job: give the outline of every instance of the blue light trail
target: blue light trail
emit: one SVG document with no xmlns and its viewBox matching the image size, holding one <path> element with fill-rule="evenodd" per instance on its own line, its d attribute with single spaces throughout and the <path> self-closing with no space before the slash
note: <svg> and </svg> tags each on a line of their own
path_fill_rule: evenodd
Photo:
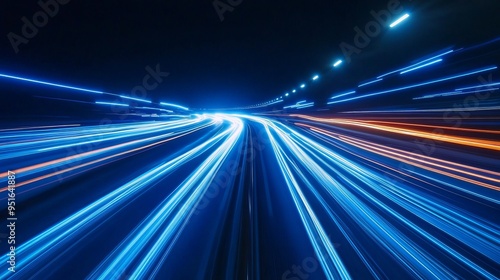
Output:
<svg viewBox="0 0 500 280">
<path fill-rule="evenodd" d="M 108 102 L 96 101 L 95 104 L 105 105 L 118 106 L 129 107 L 129 105 L 128 104 L 118 103 L 112 102 Z"/>
<path fill-rule="evenodd" d="M 31 79 L 14 76 L 10 75 L 0 74 L 0 77 L 17 80 L 22 81 L 39 84 L 50 86 L 51 86 L 73 90 L 86 92 L 99 94 L 103 94 L 105 92 L 92 90 L 82 88 L 69 86 L 65 85 L 47 82 Z"/>
<path fill-rule="evenodd" d="M 182 106 L 170 103 L 162 102 L 160 104 L 165 106 L 172 107 L 184 110 L 187 110 L 185 111 L 189 110 L 189 108 Z"/>
<path fill-rule="evenodd" d="M 376 83 L 381 81 L 384 79 L 375 79 L 377 80 L 373 80 L 365 83 L 360 84 L 358 87 L 364 87 L 368 85 Z"/>
<path fill-rule="evenodd" d="M 136 98 L 122 95 L 120 95 L 121 98 L 133 100 L 141 102 L 149 103 L 153 103 L 151 101 L 143 99 Z"/>
<path fill-rule="evenodd" d="M 390 28 L 392 28 L 398 25 L 405 20 L 411 16 L 407 13 L 405 14 L 392 23 L 390 24 Z"/>
<path fill-rule="evenodd" d="M 376 78 L 382 78 L 392 74 L 400 72 L 410 68 L 412 68 L 427 62 L 430 61 L 435 60 L 433 59 L 439 58 L 452 53 L 454 52 L 454 50 L 450 50 L 445 52 L 420 61 L 419 62 L 403 68 L 389 72 L 385 74 L 379 76 Z"/>
<path fill-rule="evenodd" d="M 400 72 L 401 75 L 406 73 L 414 71 L 428 66 L 438 63 L 442 61 L 442 59 L 437 59 L 437 60 L 424 64 L 418 66 L 404 71 Z"/>
<path fill-rule="evenodd" d="M 16 173 L 24 175 L 15 188 L 23 199 L 35 198 L 42 192 L 61 191 L 68 205 L 52 203 L 54 198 L 46 197 L 46 203 L 37 204 L 36 211 L 26 209 L 24 219 L 43 217 L 46 207 L 55 207 L 60 214 L 53 219 L 42 219 L 37 229 L 26 228 L 17 251 L 16 277 L 41 277 L 50 272 L 55 278 L 65 274 L 67 265 L 81 262 L 80 253 L 107 244 L 106 250 L 90 250 L 94 260 L 71 268 L 72 272 L 90 279 L 107 279 L 127 276 L 136 279 L 166 277 L 175 271 L 175 278 L 191 279 L 197 275 L 253 275 L 291 277 L 293 273 L 307 273 L 312 278 L 326 279 L 385 278 L 452 278 L 458 275 L 465 278 L 494 278 L 498 271 L 494 265 L 498 259 L 497 247 L 500 231 L 493 217 L 481 213 L 500 204 L 500 173 L 495 170 L 495 153 L 500 152 L 500 144 L 493 140 L 499 131 L 473 128 L 451 128 L 380 118 L 370 119 L 366 112 L 363 118 L 322 118 L 305 115 L 280 114 L 276 116 L 217 114 L 194 115 L 189 118 L 164 121 L 85 126 L 69 125 L 0 130 L 1 145 L 0 160 L 11 159 Z M 441 143 L 453 142 L 461 148 L 448 150 L 447 144 L 436 146 L 439 152 L 432 156 L 414 152 L 414 143 L 402 141 L 393 135 L 410 135 L 423 140 L 440 139 Z M 474 165 L 465 157 L 467 147 L 487 149 L 482 162 L 491 162 L 490 168 Z M 213 267 L 208 270 L 174 268 L 186 261 L 184 257 L 187 248 L 194 250 L 189 259 L 193 267 Z M 119 180 L 109 180 L 98 187 L 81 181 L 93 179 L 89 174 L 100 174 L 95 183 L 118 175 Z M 258 269 L 276 257 L 284 263 L 273 265 L 270 272 Z M 114 163 L 137 163 L 125 170 L 116 170 Z M 447 129 L 447 134 L 437 135 L 425 131 L 429 128 Z M 68 149 L 83 146 L 91 148 L 68 156 Z M 311 267 L 295 270 L 304 258 Z M 295 104 L 300 108 L 315 103 L 302 100 Z M 214 251 L 224 252 L 225 257 L 219 262 Z M 0 181 L 6 193 L 6 177 L 2 175 Z M 9 271 L 0 272 L 1 279 L 11 276 Z M 279 251 L 273 245 L 286 239 Z M 60 180 L 73 182 L 62 186 Z M 245 261 L 235 262 L 243 254 Z M 69 195 L 79 189 L 79 195 Z M 47 259 L 55 261 L 48 266 Z"/>
<path fill-rule="evenodd" d="M 407 86 L 388 90 L 373 93 L 367 94 L 360 96 L 341 100 L 333 102 L 330 104 L 350 101 L 373 96 L 405 90 L 433 84 L 442 82 L 456 79 L 464 77 L 497 69 L 497 66 L 489 66 L 491 67 L 482 68 L 470 72 L 462 73 L 464 74 L 455 75 L 439 79 Z"/>
</svg>

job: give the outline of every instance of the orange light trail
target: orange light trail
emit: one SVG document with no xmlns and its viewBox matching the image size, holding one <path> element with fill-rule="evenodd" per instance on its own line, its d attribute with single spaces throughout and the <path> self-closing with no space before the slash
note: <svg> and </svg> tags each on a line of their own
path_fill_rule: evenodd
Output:
<svg viewBox="0 0 500 280">
<path fill-rule="evenodd" d="M 84 167 L 90 165 L 107 160 L 113 158 L 131 153 L 142 150 L 165 143 L 185 136 L 205 128 L 213 124 L 208 124 L 201 127 L 197 128 L 185 133 L 160 141 L 130 150 L 115 154 L 76 166 L 48 174 L 35 178 L 21 182 L 16 184 L 16 188 L 35 182 L 54 176 L 61 174 Z M 144 140 L 136 140 L 88 152 L 83 153 L 76 156 L 65 157 L 47 162 L 26 167 L 14 170 L 16 173 L 20 173 L 33 170 L 39 168 L 48 166 L 66 161 L 91 155 L 119 148 L 129 145 L 145 141 Z M 0 193 L 8 190 L 8 186 L 0 189 Z M 0 173 L 0 177 L 6 176 L 8 172 Z"/>
<path fill-rule="evenodd" d="M 360 127 L 388 132 L 416 137 L 424 138 L 461 145 L 487 149 L 491 150 L 500 151 L 500 142 L 496 141 L 484 140 L 466 137 L 443 135 L 439 135 L 435 133 L 425 132 L 418 130 L 394 127 L 387 125 L 381 125 L 377 124 L 372 121 L 367 121 L 343 119 L 328 119 L 312 117 L 304 115 L 290 115 L 293 117 L 297 117 L 318 122 L 352 126 Z M 474 130 L 463 128 L 457 128 L 457 130 L 468 132 L 474 132 Z M 445 130 L 450 128 L 445 127 L 438 127 Z M 495 131 L 488 131 L 492 133 L 498 133 Z"/>
<path fill-rule="evenodd" d="M 296 125 L 309 128 L 314 131 L 339 140 L 367 151 L 371 152 L 390 158 L 418 167 L 453 178 L 498 191 L 500 191 L 500 187 L 451 173 L 450 172 L 454 172 L 500 184 L 500 180 L 498 179 L 471 172 L 466 170 L 471 170 L 500 177 L 500 173 L 484 169 L 474 167 L 434 158 L 382 145 L 373 143 L 343 135 L 332 133 L 326 130 L 305 124 L 296 123 Z M 439 168 L 450 171 L 449 172 L 437 169 L 435 168 Z M 460 168 L 466 169 L 464 170 L 458 168 Z"/>
</svg>

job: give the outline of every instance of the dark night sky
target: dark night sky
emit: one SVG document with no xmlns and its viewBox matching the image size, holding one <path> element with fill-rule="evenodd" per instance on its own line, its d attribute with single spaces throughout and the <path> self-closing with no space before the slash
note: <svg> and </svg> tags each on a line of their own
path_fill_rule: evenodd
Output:
<svg viewBox="0 0 500 280">
<path fill-rule="evenodd" d="M 40 78 L 117 93 L 129 93 L 133 87 L 142 83 L 146 66 L 160 65 L 161 70 L 171 73 L 159 87 L 149 93 L 151 98 L 174 102 L 194 107 L 218 107 L 248 105 L 273 98 L 309 79 L 316 73 L 322 74 L 322 81 L 302 95 L 319 96 L 346 88 L 382 72 L 402 65 L 425 54 L 454 45 L 468 45 L 498 37 L 500 4 L 498 0 L 450 1 L 400 1 L 413 16 L 396 30 L 382 32 L 360 55 L 354 56 L 352 62 L 336 71 L 331 71 L 331 65 L 341 54 L 339 42 L 352 43 L 355 34 L 353 27 L 363 27 L 371 20 L 370 11 L 385 9 L 389 1 L 316 1 L 257 1 L 245 0 L 231 12 L 224 13 L 225 20 L 221 23 L 211 1 L 86 1 L 72 0 L 61 8 L 28 44 L 20 46 L 18 55 L 14 52 L 7 37 L 8 32 L 21 33 L 21 16 L 31 18 L 40 8 L 36 1 L 2 1 L 1 16 L 0 72 Z"/>
</svg>

